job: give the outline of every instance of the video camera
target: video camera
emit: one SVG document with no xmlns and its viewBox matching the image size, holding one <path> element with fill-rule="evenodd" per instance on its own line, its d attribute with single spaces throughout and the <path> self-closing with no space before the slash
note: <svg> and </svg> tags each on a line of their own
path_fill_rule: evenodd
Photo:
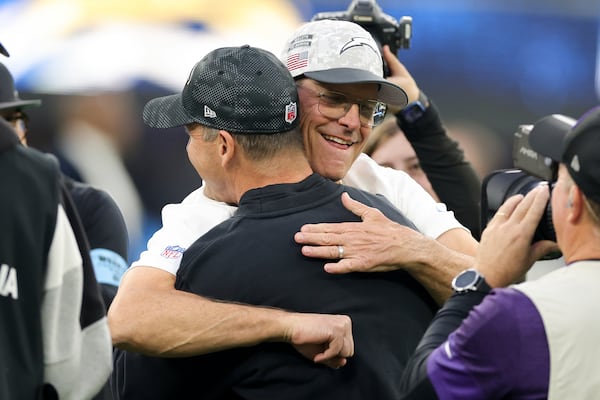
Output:
<svg viewBox="0 0 600 400">
<path fill-rule="evenodd" d="M 520 125 L 514 135 L 512 154 L 514 169 L 509 169 L 494 171 L 482 181 L 481 221 L 483 230 L 489 221 L 495 214 L 500 206 L 511 196 L 518 194 L 524 195 L 545 181 L 552 191 L 557 179 L 558 163 L 547 157 L 540 155 L 531 148 L 530 139 L 540 141 L 549 136 L 556 135 L 563 135 L 572 128 L 575 123 L 575 119 L 562 115 L 554 114 L 538 120 L 534 125 Z M 535 232 L 532 242 L 543 240 L 557 241 L 552 220 L 551 203 L 549 201 Z M 560 257 L 560 253 L 552 253 L 544 258 L 551 259 Z"/>
<path fill-rule="evenodd" d="M 351 21 L 360 25 L 371 34 L 378 45 L 381 52 L 383 46 L 387 44 L 394 55 L 400 48 L 409 49 L 412 36 L 412 17 L 408 16 L 403 16 L 399 21 L 387 14 L 385 14 L 375 0 L 353 0 L 346 11 L 328 12 L 324 12 L 318 13 L 312 17 L 311 21 L 327 19 Z M 384 77 L 390 76 L 390 72 L 388 67 L 384 59 Z"/>
</svg>

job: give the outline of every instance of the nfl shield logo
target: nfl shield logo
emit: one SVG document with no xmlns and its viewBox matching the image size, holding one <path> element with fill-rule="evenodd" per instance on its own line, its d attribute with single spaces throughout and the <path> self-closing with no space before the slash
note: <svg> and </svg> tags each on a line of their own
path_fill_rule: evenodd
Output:
<svg viewBox="0 0 600 400">
<path fill-rule="evenodd" d="M 295 102 L 291 102 L 290 104 L 286 105 L 285 121 L 290 124 L 296 119 L 297 115 L 297 106 Z"/>
<path fill-rule="evenodd" d="M 186 250 L 183 247 L 176 245 L 173 246 L 166 246 L 164 250 L 162 251 L 161 256 L 168 259 L 177 259 L 182 257 L 183 253 Z"/>
</svg>

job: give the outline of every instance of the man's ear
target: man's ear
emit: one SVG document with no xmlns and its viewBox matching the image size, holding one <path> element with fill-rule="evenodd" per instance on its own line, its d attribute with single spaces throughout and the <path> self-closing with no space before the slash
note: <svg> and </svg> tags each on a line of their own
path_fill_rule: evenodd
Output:
<svg viewBox="0 0 600 400">
<path fill-rule="evenodd" d="M 224 167 L 231 164 L 235 154 L 236 150 L 236 143 L 232 135 L 227 131 L 223 130 L 219 130 L 219 135 L 217 139 L 219 143 L 219 155 L 221 159 L 221 163 Z"/>
<path fill-rule="evenodd" d="M 578 220 L 582 214 L 583 209 L 584 205 L 583 201 L 583 194 L 580 189 L 576 185 L 572 185 L 570 189 L 569 188 L 569 193 L 567 202 L 567 206 L 570 210 L 568 214 L 568 219 L 572 221 Z"/>
</svg>

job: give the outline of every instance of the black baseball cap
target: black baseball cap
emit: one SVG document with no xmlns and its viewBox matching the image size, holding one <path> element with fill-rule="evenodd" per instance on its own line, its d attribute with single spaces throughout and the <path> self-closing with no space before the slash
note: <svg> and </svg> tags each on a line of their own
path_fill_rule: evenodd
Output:
<svg viewBox="0 0 600 400">
<path fill-rule="evenodd" d="M 597 106 L 586 112 L 570 129 L 555 130 L 552 135 L 544 135 L 544 131 L 533 129 L 530 135 L 530 146 L 537 152 L 565 165 L 574 181 L 586 196 L 595 202 L 600 203 L 600 106 Z"/>
<path fill-rule="evenodd" d="M 210 127 L 236 133 L 249 133 L 266 134 L 290 131 L 298 125 L 298 96 L 294 80 L 288 70 L 276 56 L 265 50 L 246 45 L 239 47 L 226 47 L 217 49 L 209 53 L 194 66 L 181 93 L 152 99 L 144 106 L 143 119 L 148 126 L 159 128 L 170 128 L 195 122 Z"/>
<path fill-rule="evenodd" d="M 14 78 L 4 64 L 0 63 L 0 110 L 4 110 L 40 106 L 42 101 L 38 99 L 24 100 L 20 98 L 15 86 Z"/>
</svg>

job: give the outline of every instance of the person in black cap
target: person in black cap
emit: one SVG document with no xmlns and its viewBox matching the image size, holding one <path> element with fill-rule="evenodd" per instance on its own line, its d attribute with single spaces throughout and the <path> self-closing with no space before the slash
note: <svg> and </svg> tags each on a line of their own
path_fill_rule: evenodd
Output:
<svg viewBox="0 0 600 400">
<path fill-rule="evenodd" d="M 115 295 L 120 279 L 127 268 L 127 252 L 129 242 L 126 225 L 120 210 L 110 195 L 104 191 L 74 180 L 63 174 L 64 184 L 76 206 L 78 215 L 83 225 L 90 249 L 90 253 L 96 277 L 101 286 L 103 298 L 107 310 Z M 0 63 L 0 117 L 12 125 L 21 143 L 27 146 L 28 117 L 24 110 L 33 107 L 39 107 L 42 101 L 38 99 L 21 99 L 15 87 L 15 83 L 12 75 L 4 64 Z"/>
<path fill-rule="evenodd" d="M 352 321 L 352 336 L 357 344 L 355 354 L 342 369 L 332 369 L 306 360 L 302 354 L 320 352 L 323 347 L 314 342 L 314 350 L 304 346 L 293 348 L 285 343 L 246 343 L 246 347 L 189 358 L 150 358 L 137 353 L 117 351 L 113 382 L 120 399 L 131 398 L 155 399 L 184 397 L 266 399 L 306 399 L 324 394 L 333 399 L 395 399 L 398 392 L 396 375 L 436 310 L 436 303 L 406 271 L 390 272 L 384 275 L 355 273 L 332 276 L 323 271 L 320 260 L 303 256 L 299 245 L 292 240 L 294 234 L 304 223 L 359 221 L 341 202 L 342 192 L 379 209 L 393 220 L 411 230 L 415 226 L 382 197 L 340 184 L 313 173 L 308 162 L 299 130 L 298 97 L 294 80 L 281 62 L 267 51 L 247 46 L 215 49 L 195 65 L 181 94 L 152 99 L 144 108 L 144 122 L 159 129 L 185 125 L 190 137 L 187 148 L 190 160 L 203 179 L 205 188 L 215 200 L 239 205 L 233 217 L 211 229 L 185 251 L 176 282 L 176 289 L 231 302 L 281 309 L 349 316 Z M 352 347 L 340 356 L 352 356 Z M 400 330 L 404 338 L 398 340 Z"/>
<path fill-rule="evenodd" d="M 77 399 L 90 398 L 99 391 L 109 375 L 111 354 L 110 337 L 100 295 L 90 266 L 82 262 L 81 246 L 83 237 L 79 226 L 70 219 L 72 208 L 67 193 L 62 190 L 62 181 L 56 160 L 52 157 L 21 145 L 15 132 L 7 122 L 0 118 L 0 179 L 4 187 L 0 199 L 0 219 L 3 232 L 0 239 L 0 399 Z"/>
<path fill-rule="evenodd" d="M 600 295 L 597 287 L 600 279 L 600 105 L 583 115 L 575 125 L 559 131 L 532 130 L 529 143 L 535 151 L 559 163 L 557 180 L 553 186 L 551 202 L 552 218 L 559 248 L 567 265 L 538 279 L 503 288 L 522 276 L 538 258 L 555 249 L 555 243 L 546 241 L 531 242 L 549 197 L 548 185 L 540 185 L 525 196 L 519 195 L 509 198 L 500 208 L 483 233 L 474 269 L 459 274 L 454 282 L 456 292 L 436 316 L 420 344 L 403 377 L 404 399 L 503 399 L 507 398 L 566 399 L 593 399 L 600 393 L 600 348 L 597 342 L 600 335 Z"/>
</svg>

